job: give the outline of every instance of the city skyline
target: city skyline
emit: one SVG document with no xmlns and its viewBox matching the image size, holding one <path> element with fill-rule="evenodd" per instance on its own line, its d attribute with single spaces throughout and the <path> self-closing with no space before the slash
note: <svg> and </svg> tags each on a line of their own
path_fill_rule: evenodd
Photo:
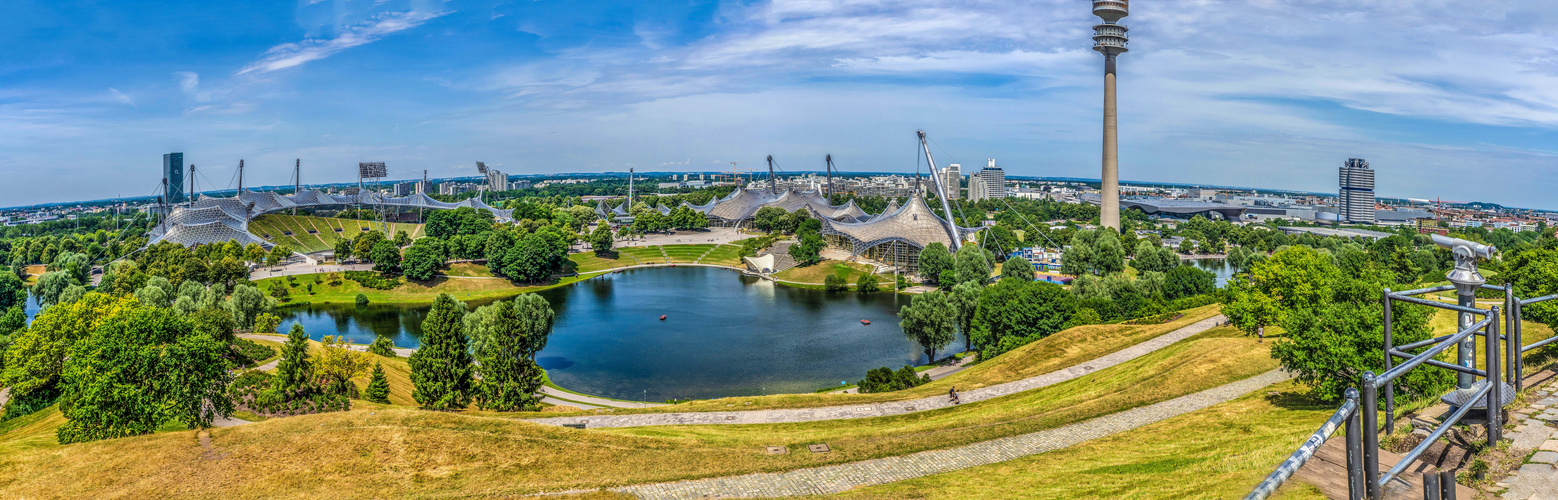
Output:
<svg viewBox="0 0 1558 500">
<path fill-rule="evenodd" d="M 160 154 L 180 150 L 213 185 L 247 158 L 246 185 L 288 185 L 293 158 L 302 158 L 305 185 L 349 181 L 356 161 L 385 161 L 401 173 L 428 169 L 432 177 L 475 176 L 476 158 L 510 174 L 618 171 L 712 171 L 772 154 L 786 170 L 821 170 L 822 154 L 833 153 L 841 170 L 912 173 L 913 130 L 925 128 L 941 161 L 968 165 L 995 156 L 1013 177 L 1093 177 L 1099 164 L 1097 58 L 1087 38 L 1096 19 L 1075 1 L 970 7 L 947 2 L 897 8 L 846 2 L 664 5 L 593 3 L 592 8 L 447 2 L 392 2 L 369 2 L 75 7 L 17 2 L 4 7 L 6 65 L 0 69 L 0 170 L 14 181 L 0 188 L 7 206 L 151 194 L 157 188 Z M 1558 7 L 1489 1 L 1472 9 L 1446 2 L 1408 2 L 1409 6 L 1185 5 L 1178 2 L 1138 2 L 1128 22 L 1135 36 L 1127 76 L 1120 81 L 1121 178 L 1143 182 L 1195 183 L 1320 192 L 1333 191 L 1335 165 L 1349 157 L 1366 157 L 1382 179 L 1380 197 L 1442 198 L 1553 210 L 1547 189 L 1558 181 L 1552 147 L 1558 97 L 1551 69 L 1540 65 L 1558 28 Z M 1422 40 L 1414 31 L 1430 28 L 1437 36 Z M 1481 182 L 1448 182 L 1470 175 Z"/>
</svg>

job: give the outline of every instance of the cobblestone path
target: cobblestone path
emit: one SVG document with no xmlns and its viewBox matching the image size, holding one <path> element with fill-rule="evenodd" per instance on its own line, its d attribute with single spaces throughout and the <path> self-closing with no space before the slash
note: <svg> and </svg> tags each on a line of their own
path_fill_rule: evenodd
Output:
<svg viewBox="0 0 1558 500">
<path fill-rule="evenodd" d="M 588 428 L 682 425 L 784 423 L 879 417 L 932 410 L 953 406 L 947 396 L 936 396 L 916 400 L 814 408 L 717 412 L 694 412 L 627 415 L 596 415 L 534 419 L 527 421 L 550 425 L 583 424 Z M 1214 327 L 1226 318 L 1218 315 L 1126 348 L 1071 367 L 1024 379 L 960 392 L 961 402 L 968 403 L 991 399 L 1054 385 L 1123 363 L 1158 350 Z"/>
<path fill-rule="evenodd" d="M 1290 375 L 1278 369 L 1254 377 L 1181 397 L 1056 428 L 948 449 L 921 452 L 908 455 L 777 473 L 761 473 L 727 477 L 622 487 L 612 490 L 651 500 L 670 500 L 708 498 L 765 498 L 839 493 L 853 488 L 900 481 L 1000 462 L 1065 448 L 1091 440 L 1130 430 L 1229 401 L 1260 388 L 1290 379 Z"/>
</svg>

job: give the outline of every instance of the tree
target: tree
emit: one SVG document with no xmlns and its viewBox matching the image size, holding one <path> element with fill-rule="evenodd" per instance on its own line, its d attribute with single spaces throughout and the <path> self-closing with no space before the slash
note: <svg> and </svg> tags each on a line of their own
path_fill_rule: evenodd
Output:
<svg viewBox="0 0 1558 500">
<path fill-rule="evenodd" d="M 20 304 L 11 306 L 3 315 L 0 315 L 0 336 L 8 336 L 22 329 L 26 326 L 26 318 L 24 307 Z M 0 350 L 0 370 L 3 370 L 4 362 L 4 350 Z"/>
<path fill-rule="evenodd" d="M 848 291 L 848 282 L 844 277 L 837 274 L 830 274 L 824 278 L 824 291 Z"/>
<path fill-rule="evenodd" d="M 501 269 L 501 274 L 513 280 L 523 282 L 537 282 L 544 281 L 549 278 L 553 267 L 553 251 L 547 240 L 538 233 L 533 233 L 525 236 L 503 254 L 505 263 Z"/>
<path fill-rule="evenodd" d="M 398 230 L 395 235 L 393 240 L 393 244 L 398 247 L 404 247 L 411 244 L 412 240 L 404 230 Z"/>
<path fill-rule="evenodd" d="M 436 240 L 429 238 L 422 238 L 405 250 L 402 265 L 404 274 L 409 278 L 421 281 L 432 280 L 436 275 L 438 270 L 444 263 L 442 256 L 435 247 Z"/>
<path fill-rule="evenodd" d="M 150 307 L 168 307 L 171 305 L 168 299 L 168 295 L 163 289 L 156 286 L 147 285 L 136 291 L 135 296 L 143 305 Z"/>
<path fill-rule="evenodd" d="M 813 232 L 801 234 L 799 240 L 796 244 L 789 246 L 788 253 L 799 265 L 803 266 L 815 264 L 821 261 L 820 251 L 825 247 L 825 242 L 820 234 Z"/>
<path fill-rule="evenodd" d="M 356 306 L 360 307 L 368 305 L 370 301 L 366 295 L 362 293 L 358 293 L 354 298 L 354 302 Z"/>
<path fill-rule="evenodd" d="M 335 259 L 339 262 L 341 262 L 351 258 L 353 249 L 352 240 L 343 238 L 336 240 L 334 247 L 334 253 Z"/>
<path fill-rule="evenodd" d="M 1093 271 L 1101 275 L 1106 275 L 1123 271 L 1125 253 L 1120 241 L 1119 235 L 1111 228 L 1098 230 L 1092 247 L 1093 253 L 1092 258 L 1089 263 Z"/>
<path fill-rule="evenodd" d="M 1028 261 L 1021 257 L 1010 257 L 1002 266 L 1000 277 L 1002 279 L 1016 279 L 1024 281 L 1031 281 L 1035 279 L 1036 275 L 1033 265 Z"/>
<path fill-rule="evenodd" d="M 1075 298 L 1058 285 L 1041 281 L 1002 280 L 982 291 L 973 322 L 972 342 L 981 352 L 980 360 L 986 360 L 1061 330 L 1076 310 Z"/>
<path fill-rule="evenodd" d="M 1188 239 L 1182 239 L 1177 248 L 1178 253 L 1187 255 L 1191 255 L 1195 254 L 1195 247 L 1193 241 L 1187 238 Z"/>
<path fill-rule="evenodd" d="M 955 263 L 955 269 L 958 283 L 971 282 L 976 282 L 982 285 L 989 279 L 992 270 L 991 265 L 992 256 L 985 250 L 977 246 L 969 245 L 960 248 L 956 254 Z"/>
<path fill-rule="evenodd" d="M 52 404 L 59 395 L 59 383 L 65 361 L 76 343 L 91 336 L 103 321 L 134 305 L 133 299 L 111 297 L 100 293 L 90 293 L 74 303 L 52 306 L 38 313 L 30 326 L 11 335 L 11 345 L 4 353 L 6 370 L 0 374 L 0 386 L 10 387 L 10 394 L 0 421 L 27 414 Z"/>
<path fill-rule="evenodd" d="M 901 308 L 899 314 L 900 324 L 906 336 L 923 347 L 931 363 L 935 361 L 935 351 L 951 343 L 955 339 L 956 328 L 954 307 L 943 292 L 930 292 L 912 297 L 910 305 Z"/>
<path fill-rule="evenodd" d="M 269 313 L 262 313 L 256 316 L 253 331 L 260 333 L 275 333 L 276 329 L 279 325 L 281 320 L 277 315 Z"/>
<path fill-rule="evenodd" d="M 369 231 L 361 234 L 356 237 L 353 243 L 353 254 L 361 258 L 365 258 L 371 261 L 373 248 L 380 242 L 385 241 L 384 235 L 377 231 Z"/>
<path fill-rule="evenodd" d="M 239 328 L 251 328 L 255 317 L 259 314 L 269 310 L 270 305 L 263 293 L 253 286 L 245 285 L 239 285 L 234 288 L 229 302 L 234 314 L 234 319 Z M 278 286 L 286 286 L 278 283 Z"/>
<path fill-rule="evenodd" d="M 351 380 L 368 373 L 369 355 L 364 352 L 356 351 L 349 348 L 349 344 L 344 336 L 326 336 L 321 340 L 322 347 L 314 363 L 314 375 L 326 385 L 326 389 L 329 393 L 350 396 L 356 395 L 356 386 L 352 384 Z"/>
<path fill-rule="evenodd" d="M 606 254 L 611 251 L 614 238 L 608 223 L 602 220 L 591 233 L 588 241 L 593 251 L 598 255 Z"/>
<path fill-rule="evenodd" d="M 374 244 L 370 253 L 370 258 L 374 263 L 373 270 L 383 273 L 389 273 L 398 272 L 400 268 L 401 258 L 401 254 L 399 249 L 393 242 L 381 240 Z"/>
<path fill-rule="evenodd" d="M 789 213 L 782 208 L 769 206 L 761 208 L 754 213 L 752 225 L 755 229 L 766 232 L 779 232 L 784 229 L 788 222 Z"/>
<path fill-rule="evenodd" d="M 488 306 L 494 308 L 488 316 L 490 322 L 485 329 L 486 335 L 476 353 L 481 379 L 477 387 L 475 400 L 479 408 L 500 411 L 530 411 L 539 409 L 540 404 L 535 394 L 543 384 L 542 369 L 535 363 L 535 357 L 544 347 L 551 333 L 554 313 L 547 301 L 534 293 L 518 296 L 513 302 L 500 301 Z"/>
<path fill-rule="evenodd" d="M 104 321 L 85 342 L 76 342 L 64 367 L 59 411 L 68 421 L 57 429 L 56 436 L 61 444 L 107 439 L 151 433 L 171 419 L 191 428 L 208 428 L 216 417 L 230 415 L 235 408 L 225 390 L 230 378 L 224 357 L 226 346 L 207 336 L 196 333 L 189 322 L 170 309 L 141 307 L 125 311 Z"/>
<path fill-rule="evenodd" d="M 299 390 L 304 388 L 310 383 L 313 372 L 313 365 L 308 352 L 308 337 L 300 323 L 294 323 L 283 346 L 280 359 L 278 363 L 273 381 L 272 390 L 279 393 Z"/>
<path fill-rule="evenodd" d="M 0 309 L 9 309 L 13 306 L 26 300 L 27 293 L 25 283 L 17 274 L 8 269 L 0 269 Z"/>
<path fill-rule="evenodd" d="M 388 336 L 376 336 L 375 340 L 367 347 L 367 352 L 380 356 L 393 358 L 397 356 L 393 343 Z"/>
<path fill-rule="evenodd" d="M 244 247 L 243 255 L 243 259 L 247 262 L 253 265 L 258 265 L 263 263 L 267 255 L 267 253 L 262 246 L 257 243 L 250 243 Z"/>
<path fill-rule="evenodd" d="M 72 303 L 82 298 L 87 293 L 87 289 L 80 285 L 71 285 L 64 290 L 60 295 L 58 299 L 58 303 Z"/>
<path fill-rule="evenodd" d="M 382 404 L 390 404 L 389 396 L 390 388 L 381 365 L 377 363 L 375 363 L 370 381 L 364 392 L 364 398 L 371 402 Z"/>
<path fill-rule="evenodd" d="M 468 347 L 469 342 L 462 319 L 464 315 L 464 305 L 447 294 L 439 294 L 423 323 L 422 347 L 410 357 L 411 379 L 414 385 L 413 397 L 424 409 L 445 410 L 461 409 L 469 405 L 473 393 L 472 360 Z"/>
<path fill-rule="evenodd" d="M 275 245 L 265 258 L 265 264 L 269 266 L 278 266 L 291 256 L 291 251 L 286 245 Z"/>
<path fill-rule="evenodd" d="M 879 286 L 876 275 L 867 273 L 869 274 L 863 274 L 856 280 L 856 290 L 861 293 L 873 293 L 879 291 Z"/>
<path fill-rule="evenodd" d="M 982 284 L 969 281 L 954 286 L 948 295 L 949 302 L 953 305 L 956 315 L 958 329 L 965 337 L 965 350 L 973 349 L 972 336 L 972 326 L 978 307 L 981 294 L 984 288 Z"/>
<path fill-rule="evenodd" d="M 1191 265 L 1181 265 L 1171 270 L 1165 275 L 1163 292 L 1165 300 L 1176 300 L 1182 298 L 1209 293 L 1216 289 L 1216 277 L 1213 273 L 1199 269 Z"/>
<path fill-rule="evenodd" d="M 76 284 L 84 284 L 88 283 L 91 270 L 90 258 L 84 254 L 67 251 L 59 254 L 52 262 L 50 270 L 63 272 L 71 276 Z"/>
<path fill-rule="evenodd" d="M 953 260 L 951 254 L 945 245 L 939 242 L 931 242 L 920 253 L 918 259 L 920 273 L 924 279 L 933 282 L 938 282 L 943 271 L 953 270 Z"/>
<path fill-rule="evenodd" d="M 36 285 L 33 286 L 32 293 L 35 300 L 40 306 L 46 307 L 55 304 L 60 296 L 67 287 L 82 284 L 69 274 L 61 271 L 51 271 L 41 275 Z"/>
<path fill-rule="evenodd" d="M 211 337 L 223 343 L 230 344 L 236 340 L 234 331 L 237 327 L 232 313 L 222 308 L 218 305 L 214 304 L 197 310 L 189 316 L 194 328 L 197 332 Z"/>
</svg>

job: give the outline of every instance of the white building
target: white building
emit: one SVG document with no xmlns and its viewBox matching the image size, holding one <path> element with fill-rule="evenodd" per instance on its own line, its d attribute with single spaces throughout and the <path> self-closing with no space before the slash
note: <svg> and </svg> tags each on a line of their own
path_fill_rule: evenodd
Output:
<svg viewBox="0 0 1558 500">
<path fill-rule="evenodd" d="M 961 199 L 962 177 L 960 171 L 961 166 L 957 163 L 950 164 L 941 171 L 941 182 L 946 191 L 947 199 L 952 200 Z"/>
<path fill-rule="evenodd" d="M 972 201 L 987 199 L 997 199 L 1007 197 L 1004 171 L 994 165 L 996 161 L 992 158 L 987 160 L 987 167 L 969 174 L 968 187 L 968 199 Z"/>
<path fill-rule="evenodd" d="M 488 190 L 494 192 L 510 191 L 509 180 L 507 175 L 500 171 L 494 169 L 488 171 L 486 175 L 487 180 Z"/>
</svg>

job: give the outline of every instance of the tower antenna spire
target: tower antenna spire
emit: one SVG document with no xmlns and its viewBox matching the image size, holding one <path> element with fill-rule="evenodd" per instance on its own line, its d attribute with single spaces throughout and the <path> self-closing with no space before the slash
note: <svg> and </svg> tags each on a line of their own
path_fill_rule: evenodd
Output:
<svg viewBox="0 0 1558 500">
<path fill-rule="evenodd" d="M 1128 51 L 1128 27 L 1117 23 L 1128 15 L 1128 0 L 1093 0 L 1093 13 L 1104 22 L 1094 26 L 1094 49 L 1105 56 L 1104 124 L 1103 129 L 1100 216 L 1101 225 L 1121 230 L 1119 207 L 1116 81 L 1116 57 Z"/>
</svg>

